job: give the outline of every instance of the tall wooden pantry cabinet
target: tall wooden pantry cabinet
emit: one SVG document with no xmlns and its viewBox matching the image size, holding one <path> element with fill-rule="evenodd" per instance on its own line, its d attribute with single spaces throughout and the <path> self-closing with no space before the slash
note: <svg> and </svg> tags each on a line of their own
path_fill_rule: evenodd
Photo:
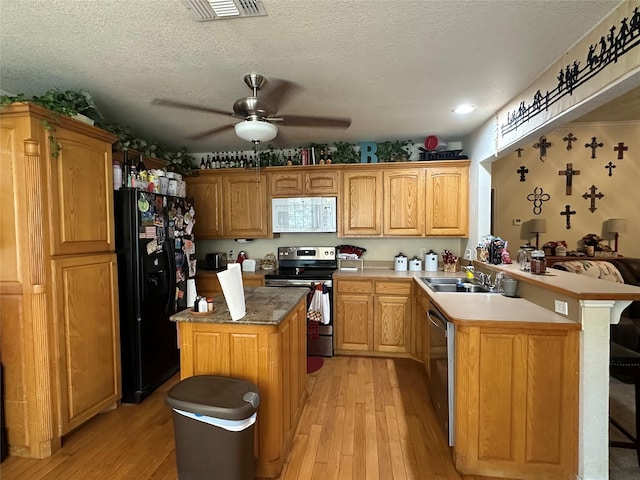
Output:
<svg viewBox="0 0 640 480">
<path fill-rule="evenodd" d="M 62 436 L 98 413 L 117 404 L 121 396 L 117 278 L 114 234 L 111 149 L 115 138 L 112 134 L 68 117 L 59 117 L 35 104 L 15 103 L 0 110 L 0 355 L 4 371 L 4 409 L 11 455 L 44 458 L 60 448 Z"/>
</svg>

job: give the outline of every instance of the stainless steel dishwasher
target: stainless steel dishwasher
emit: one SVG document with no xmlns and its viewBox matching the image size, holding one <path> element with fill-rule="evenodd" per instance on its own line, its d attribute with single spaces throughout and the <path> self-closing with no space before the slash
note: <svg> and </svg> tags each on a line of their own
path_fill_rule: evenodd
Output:
<svg viewBox="0 0 640 480">
<path fill-rule="evenodd" d="M 454 356 L 455 326 L 432 304 L 426 314 L 429 320 L 430 332 L 430 348 L 429 357 L 430 367 L 429 388 L 432 401 L 434 405 L 438 421 L 448 438 L 448 446 L 453 446 L 455 441 L 454 434 Z"/>
</svg>

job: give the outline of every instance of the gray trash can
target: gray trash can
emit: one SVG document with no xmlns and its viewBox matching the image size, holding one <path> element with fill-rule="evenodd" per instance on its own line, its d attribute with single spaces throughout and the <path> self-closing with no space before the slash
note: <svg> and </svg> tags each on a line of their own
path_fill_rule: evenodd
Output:
<svg viewBox="0 0 640 480">
<path fill-rule="evenodd" d="M 178 476 L 180 480 L 253 480 L 255 475 L 254 434 L 257 411 L 260 401 L 258 387 L 251 382 L 227 377 L 208 375 L 200 375 L 187 378 L 176 385 L 167 393 L 166 402 L 173 410 L 173 416 Z"/>
</svg>

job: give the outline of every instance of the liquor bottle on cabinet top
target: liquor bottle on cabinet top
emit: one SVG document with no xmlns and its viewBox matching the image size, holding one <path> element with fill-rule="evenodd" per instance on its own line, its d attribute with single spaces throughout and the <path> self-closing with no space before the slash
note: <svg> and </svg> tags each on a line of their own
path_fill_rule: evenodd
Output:
<svg viewBox="0 0 640 480">
<path fill-rule="evenodd" d="M 206 164 L 204 158 L 205 157 L 201 157 L 200 169 L 204 169 L 206 168 Z"/>
</svg>

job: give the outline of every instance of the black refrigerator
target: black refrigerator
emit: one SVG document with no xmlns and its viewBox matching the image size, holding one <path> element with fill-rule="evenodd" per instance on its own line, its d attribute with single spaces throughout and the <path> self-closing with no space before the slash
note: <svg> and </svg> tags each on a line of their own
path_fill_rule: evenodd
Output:
<svg viewBox="0 0 640 480">
<path fill-rule="evenodd" d="M 129 187 L 114 191 L 115 230 L 118 271 L 122 383 L 122 402 L 139 403 L 159 386 L 179 371 L 179 354 L 176 325 L 168 317 L 187 307 L 187 285 L 189 280 L 195 277 L 196 268 L 194 235 L 195 213 L 192 199 L 175 197 L 139 191 Z"/>
</svg>

